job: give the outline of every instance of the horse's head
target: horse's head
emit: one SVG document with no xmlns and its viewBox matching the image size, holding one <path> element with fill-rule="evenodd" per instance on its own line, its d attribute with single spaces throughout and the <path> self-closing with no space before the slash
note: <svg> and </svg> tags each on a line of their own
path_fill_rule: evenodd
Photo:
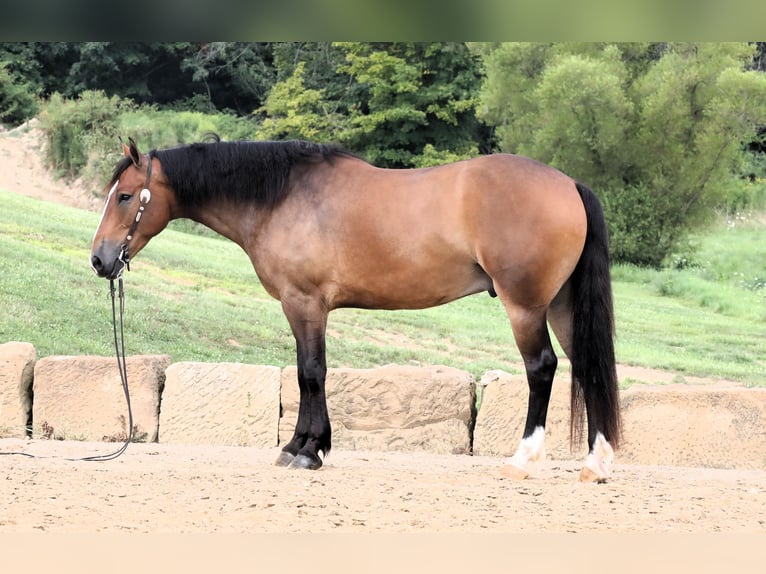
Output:
<svg viewBox="0 0 766 574">
<path fill-rule="evenodd" d="M 121 275 L 130 258 L 134 257 L 152 238 L 165 228 L 170 219 L 174 196 L 162 173 L 159 161 L 150 154 L 146 155 L 140 153 L 134 141 L 129 139 L 130 146 L 122 144 L 125 157 L 116 166 L 107 196 L 101 221 L 94 236 L 90 256 L 91 266 L 100 277 L 115 279 Z"/>
</svg>

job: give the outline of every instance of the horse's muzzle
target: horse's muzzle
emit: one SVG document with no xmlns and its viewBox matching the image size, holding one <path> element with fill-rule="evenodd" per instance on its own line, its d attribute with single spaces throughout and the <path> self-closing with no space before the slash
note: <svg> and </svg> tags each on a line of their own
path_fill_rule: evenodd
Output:
<svg viewBox="0 0 766 574">
<path fill-rule="evenodd" d="M 121 276 L 125 268 L 126 264 L 123 258 L 124 249 L 122 245 L 102 242 L 91 252 L 90 264 L 95 273 L 100 277 L 112 280 Z"/>
</svg>

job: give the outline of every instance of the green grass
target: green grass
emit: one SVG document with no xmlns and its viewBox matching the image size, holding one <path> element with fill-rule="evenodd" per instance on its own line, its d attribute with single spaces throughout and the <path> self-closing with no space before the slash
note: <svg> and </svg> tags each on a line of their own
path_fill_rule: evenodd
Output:
<svg viewBox="0 0 766 574">
<path fill-rule="evenodd" d="M 695 266 L 680 270 L 653 271 L 621 266 L 614 267 L 619 362 L 666 369 L 688 375 L 720 377 L 766 387 L 764 289 L 757 278 L 766 276 L 763 263 L 766 252 L 764 225 L 744 224 L 700 236 Z M 268 296 L 260 285 L 246 255 L 234 244 L 221 238 L 193 235 L 171 228 L 155 238 L 132 264 L 132 271 L 126 274 L 126 341 L 129 354 L 168 354 L 173 361 L 226 361 L 283 366 L 295 364 L 294 342 L 279 303 Z M 15 340 L 33 343 L 40 357 L 52 355 L 112 354 L 111 315 L 107 282 L 94 276 L 88 265 L 89 245 L 100 215 L 0 191 L 0 342 Z M 477 377 L 490 368 L 518 372 L 519 359 L 506 317 L 498 300 L 482 294 L 425 311 L 390 311 L 336 310 L 330 316 L 328 331 L 328 366 L 370 367 L 390 363 L 423 365 L 442 364 L 465 369 Z"/>
</svg>

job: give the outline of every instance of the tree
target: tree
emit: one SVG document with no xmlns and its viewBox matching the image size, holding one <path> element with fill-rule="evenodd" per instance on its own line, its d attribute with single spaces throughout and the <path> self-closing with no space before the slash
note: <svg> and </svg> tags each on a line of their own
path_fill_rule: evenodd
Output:
<svg viewBox="0 0 766 574">
<path fill-rule="evenodd" d="M 484 139 L 488 134 L 476 117 L 474 110 L 480 82 L 480 60 L 463 44 L 371 43 L 285 43 L 274 46 L 274 60 L 278 78 L 264 105 L 255 112 L 262 117 L 262 136 L 275 138 L 299 137 L 339 143 L 378 165 L 388 167 L 412 167 L 437 164 L 476 155 L 486 147 Z"/>
<path fill-rule="evenodd" d="M 40 92 L 39 71 L 32 56 L 33 50 L 29 43 L 5 43 L 0 45 L 0 122 L 4 122 L 14 125 L 20 124 L 36 115 L 39 109 L 38 102 L 38 96 Z"/>
<path fill-rule="evenodd" d="M 54 92 L 72 100 L 87 90 L 100 90 L 111 96 L 130 99 L 137 103 L 206 111 L 231 110 L 241 115 L 249 114 L 254 108 L 260 106 L 274 81 L 271 43 L 220 42 L 207 43 L 175 42 L 122 43 L 108 42 L 24 42 L 0 44 L 0 61 L 7 62 L 9 72 L 29 86 L 32 93 L 49 98 Z"/>
<path fill-rule="evenodd" d="M 348 124 L 345 118 L 353 89 L 348 78 L 344 78 L 337 70 L 343 61 L 343 53 L 328 42 L 286 42 L 273 44 L 273 63 L 276 80 L 263 105 L 254 112 L 261 125 L 257 137 L 265 139 L 305 139 L 317 141 L 341 143 Z"/>
<path fill-rule="evenodd" d="M 334 132 L 343 119 L 330 109 L 331 105 L 326 99 L 324 90 L 308 88 L 305 84 L 305 62 L 299 62 L 291 76 L 275 84 L 268 96 L 264 105 L 255 112 L 266 114 L 258 131 L 258 139 L 303 139 L 317 141 L 328 141 L 333 139 Z"/>
<path fill-rule="evenodd" d="M 652 266 L 659 266 L 691 229 L 707 217 L 742 158 L 742 145 L 754 137 L 757 126 L 766 122 L 766 75 L 748 69 L 752 64 L 755 46 L 744 44 L 506 44 L 486 48 L 483 52 L 487 75 L 480 99 L 479 115 L 494 127 L 502 150 L 528 155 L 553 165 L 598 190 L 606 207 L 614 259 Z"/>
<path fill-rule="evenodd" d="M 345 52 L 345 64 L 338 70 L 354 79 L 359 86 L 358 99 L 349 108 L 349 130 L 344 136 L 350 147 L 361 152 L 371 161 L 381 166 L 411 167 L 420 165 L 419 159 L 428 145 L 428 164 L 438 163 L 441 155 L 445 161 L 477 155 L 484 135 L 474 112 L 480 79 L 479 59 L 463 43 L 400 43 L 382 44 L 360 43 L 338 43 Z"/>
<path fill-rule="evenodd" d="M 30 92 L 29 85 L 21 82 L 8 70 L 8 65 L 4 62 L 0 61 L 0 122 L 18 125 L 35 116 L 38 110 L 38 106 L 37 99 L 33 92 Z"/>
<path fill-rule="evenodd" d="M 180 64 L 180 70 L 191 72 L 192 81 L 202 84 L 209 108 L 222 110 L 230 109 L 241 115 L 248 115 L 253 109 L 262 105 L 276 78 L 273 62 L 273 45 L 269 43 L 231 42 L 212 42 L 193 45 L 186 53 Z"/>
</svg>

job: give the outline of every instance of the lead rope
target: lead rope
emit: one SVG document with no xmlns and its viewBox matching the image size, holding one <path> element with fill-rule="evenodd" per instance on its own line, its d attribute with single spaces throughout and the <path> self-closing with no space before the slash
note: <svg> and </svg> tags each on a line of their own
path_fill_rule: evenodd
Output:
<svg viewBox="0 0 766 574">
<path fill-rule="evenodd" d="M 118 281 L 119 315 L 119 343 L 118 340 L 117 316 L 115 298 L 115 289 L 114 280 L 110 280 L 110 290 L 113 324 L 113 329 L 115 352 L 118 368 L 126 402 L 128 414 L 128 427 L 126 439 L 122 446 L 116 451 L 112 453 L 104 455 L 97 455 L 70 460 L 95 461 L 107 461 L 115 459 L 125 452 L 128 446 L 132 442 L 134 431 L 133 418 L 128 385 L 125 350 L 123 321 L 124 315 L 124 295 L 123 280 L 121 276 Z"/>
<path fill-rule="evenodd" d="M 119 316 L 119 339 L 118 333 L 117 306 L 115 300 L 115 289 L 114 280 L 110 280 L 110 290 L 112 309 L 114 344 L 120 377 L 126 401 L 128 414 L 128 429 L 125 441 L 119 449 L 109 454 L 88 456 L 79 458 L 63 458 L 69 461 L 93 461 L 97 462 L 114 460 L 124 453 L 128 446 L 132 442 L 134 431 L 132 410 L 130 400 L 127 375 L 123 322 L 124 314 L 124 296 L 123 281 L 121 276 L 118 280 Z M 39 455 L 19 451 L 17 452 L 0 452 L 0 455 L 18 455 L 33 458 L 57 458 L 59 457 Z"/>
</svg>

